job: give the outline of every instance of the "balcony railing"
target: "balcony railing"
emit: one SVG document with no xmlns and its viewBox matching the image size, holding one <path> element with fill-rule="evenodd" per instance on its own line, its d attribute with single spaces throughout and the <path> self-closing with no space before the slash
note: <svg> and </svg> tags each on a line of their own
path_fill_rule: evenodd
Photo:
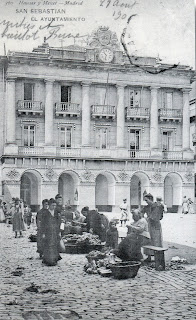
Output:
<svg viewBox="0 0 196 320">
<path fill-rule="evenodd" d="M 28 147 L 20 146 L 19 145 L 18 150 L 19 155 L 43 155 L 44 153 L 44 147 Z"/>
<path fill-rule="evenodd" d="M 163 153 L 163 159 L 176 160 L 182 160 L 183 158 L 183 152 L 179 151 L 165 151 L 161 152 Z"/>
<path fill-rule="evenodd" d="M 65 117 L 67 116 L 72 117 L 74 116 L 79 117 L 80 115 L 81 110 L 80 109 L 80 105 L 75 103 L 67 102 L 62 102 L 60 103 L 56 103 L 55 106 L 56 112 L 56 116 L 61 116 Z"/>
<path fill-rule="evenodd" d="M 153 155 L 150 150 L 130 150 L 126 149 L 122 150 L 114 149 L 108 149 L 86 148 L 88 149 L 77 147 L 79 148 L 66 148 L 54 147 L 49 151 L 47 147 L 41 147 L 37 146 L 31 147 L 19 146 L 17 153 L 24 156 L 40 156 L 40 157 L 45 155 L 49 156 L 50 155 L 62 157 L 66 157 L 87 158 L 109 158 L 114 159 L 112 158 L 123 159 L 152 159 Z M 173 160 L 183 160 L 183 152 L 179 151 L 162 151 L 162 159 Z"/>
<path fill-rule="evenodd" d="M 151 156 L 151 152 L 147 150 L 129 150 L 130 156 L 130 158 L 143 159 L 149 159 Z"/>
<path fill-rule="evenodd" d="M 92 105 L 91 108 L 92 118 L 104 118 L 108 119 L 110 118 L 114 119 L 115 117 L 116 112 L 116 108 L 115 106 L 107 105 Z"/>
<path fill-rule="evenodd" d="M 182 110 L 180 109 L 173 109 L 161 108 L 163 109 L 159 109 L 159 117 L 160 121 L 168 120 L 175 121 L 181 121 L 182 119 Z"/>
<path fill-rule="evenodd" d="M 19 114 L 32 114 L 34 115 L 39 114 L 43 114 L 43 106 L 42 102 L 38 101 L 24 100 L 19 100 L 17 104 L 17 109 Z"/>
<path fill-rule="evenodd" d="M 128 107 L 127 109 L 126 116 L 126 117 L 128 120 L 133 119 L 131 120 L 135 119 L 135 120 L 139 119 L 143 120 L 142 119 L 148 120 L 149 119 L 150 111 L 149 113 L 149 108 L 143 108 L 137 107 L 139 108 L 134 108 Z"/>
<path fill-rule="evenodd" d="M 72 157 L 80 157 L 81 155 L 81 149 L 79 148 L 57 148 L 57 156 Z"/>
</svg>

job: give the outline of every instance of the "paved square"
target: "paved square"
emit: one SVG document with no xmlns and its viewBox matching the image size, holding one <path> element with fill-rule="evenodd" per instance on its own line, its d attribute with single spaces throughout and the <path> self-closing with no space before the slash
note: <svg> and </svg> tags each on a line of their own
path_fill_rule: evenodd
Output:
<svg viewBox="0 0 196 320">
<path fill-rule="evenodd" d="M 95 319 L 98 320 L 108 319 L 113 320 L 127 319 L 142 320 L 154 320 L 158 319 L 179 320 L 183 319 L 192 320 L 196 320 L 196 267 L 191 267 L 186 270 L 173 270 L 161 272 L 141 267 L 135 279 L 117 280 L 110 278 L 103 278 L 98 275 L 91 275 L 84 273 L 83 266 L 86 262 L 85 255 L 74 255 L 62 254 L 63 259 L 54 267 L 48 267 L 43 265 L 36 252 L 36 243 L 29 242 L 27 237 L 15 239 L 12 231 L 12 227 L 4 224 L 0 224 L 1 246 L 0 251 L 0 262 L 1 266 L 0 273 L 1 282 L 0 301 L 0 320 L 24 320 L 23 315 L 29 311 L 44 314 L 51 312 L 65 314 L 67 310 L 74 311 L 85 320 Z M 37 289 L 33 291 L 25 290 L 30 286 Z M 41 320 L 46 318 L 31 318 Z"/>
</svg>

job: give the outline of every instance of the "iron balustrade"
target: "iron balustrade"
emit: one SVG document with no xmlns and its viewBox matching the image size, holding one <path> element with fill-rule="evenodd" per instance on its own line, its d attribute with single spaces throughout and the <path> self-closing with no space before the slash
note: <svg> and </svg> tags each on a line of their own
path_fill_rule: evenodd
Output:
<svg viewBox="0 0 196 320">
<path fill-rule="evenodd" d="M 176 160 L 182 160 L 183 158 L 183 152 L 179 151 L 162 151 L 163 155 L 163 159 Z"/>
<path fill-rule="evenodd" d="M 38 101 L 26 100 L 19 100 L 18 103 L 18 111 L 41 111 L 43 110 L 43 106 L 42 102 Z"/>
<path fill-rule="evenodd" d="M 128 107 L 127 110 L 127 118 L 136 117 L 144 117 L 149 118 L 150 112 L 149 108 L 139 108 L 141 107 L 136 108 Z"/>
<path fill-rule="evenodd" d="M 75 157 L 80 157 L 81 155 L 81 149 L 79 148 L 57 148 L 57 156 Z"/>
<path fill-rule="evenodd" d="M 92 115 L 95 115 L 100 116 L 98 115 L 105 116 L 115 116 L 116 111 L 116 107 L 111 105 L 92 105 Z"/>
<path fill-rule="evenodd" d="M 33 147 L 19 146 L 18 149 L 18 153 L 21 155 L 43 155 L 44 153 L 44 147 L 37 147 L 39 146 Z"/>
<path fill-rule="evenodd" d="M 182 110 L 180 109 L 173 109 L 161 108 L 163 109 L 159 109 L 159 115 L 160 117 L 169 118 L 182 118 Z"/>
<path fill-rule="evenodd" d="M 57 103 L 55 104 L 56 110 L 56 112 L 60 112 L 71 113 L 79 114 L 80 112 L 80 105 L 75 103 L 67 102 L 60 102 L 62 103 Z"/>
<path fill-rule="evenodd" d="M 152 157 L 151 156 L 151 152 L 148 150 L 129 150 L 130 156 L 130 158 L 144 159 Z"/>
</svg>

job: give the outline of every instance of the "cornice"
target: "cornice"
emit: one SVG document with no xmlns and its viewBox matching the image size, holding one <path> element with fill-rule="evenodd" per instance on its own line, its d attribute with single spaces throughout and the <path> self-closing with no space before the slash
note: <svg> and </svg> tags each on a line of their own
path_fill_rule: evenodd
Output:
<svg viewBox="0 0 196 320">
<path fill-rule="evenodd" d="M 69 59 L 54 57 L 49 56 L 48 54 L 22 53 L 15 52 L 8 56 L 8 64 L 25 64 L 33 65 L 40 64 L 58 67 L 62 68 L 63 67 L 87 69 L 95 69 L 115 71 L 119 71 L 124 72 L 128 71 L 135 72 L 143 74 L 147 74 L 149 69 L 150 72 L 156 68 L 152 66 L 141 65 L 141 68 L 130 64 L 126 62 L 121 63 L 116 63 L 106 64 L 98 62 L 90 62 L 79 59 Z M 194 70 L 187 66 L 180 65 L 174 69 L 165 70 L 164 74 L 171 75 L 180 75 L 184 76 L 190 75 L 195 76 L 196 74 Z M 166 69 L 171 67 L 171 65 L 165 65 L 160 65 L 160 69 Z M 145 70 L 141 69 L 145 67 Z"/>
</svg>

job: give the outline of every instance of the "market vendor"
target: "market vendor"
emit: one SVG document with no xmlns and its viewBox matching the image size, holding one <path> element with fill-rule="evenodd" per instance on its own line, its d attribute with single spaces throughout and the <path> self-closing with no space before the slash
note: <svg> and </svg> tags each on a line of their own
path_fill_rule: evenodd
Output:
<svg viewBox="0 0 196 320">
<path fill-rule="evenodd" d="M 86 227 L 85 218 L 86 220 L 85 216 L 83 216 L 77 209 L 74 213 L 74 217 L 72 223 L 72 233 L 81 234 L 84 230 L 85 232 L 85 225 Z"/>
<path fill-rule="evenodd" d="M 118 244 L 118 231 L 116 226 L 116 222 L 113 218 L 109 223 L 109 227 L 106 233 L 106 247 L 112 248 L 113 249 L 117 248 Z"/>
<path fill-rule="evenodd" d="M 145 213 L 147 216 L 148 227 L 149 229 L 151 241 L 151 245 L 154 246 L 159 247 L 163 247 L 162 231 L 160 219 L 161 221 L 163 217 L 164 208 L 163 204 L 161 202 L 162 198 L 158 197 L 156 202 L 153 201 L 153 196 L 150 194 L 146 194 L 144 198 L 147 204 L 142 210 L 142 213 Z M 149 256 L 148 257 L 145 262 L 150 262 L 151 260 L 151 255 L 152 257 L 154 255 L 154 251 L 147 249 L 145 249 L 145 254 Z"/>
<path fill-rule="evenodd" d="M 150 235 L 148 231 L 148 224 L 145 218 L 142 218 L 142 215 L 139 209 L 135 209 L 132 213 L 132 217 L 134 221 L 133 223 L 128 226 L 127 225 L 128 231 L 128 233 L 126 237 L 122 240 L 117 249 L 113 251 L 118 257 L 124 261 L 131 260 L 139 261 L 143 260 L 143 256 L 141 252 L 141 247 L 148 244 L 150 239 Z"/>
<path fill-rule="evenodd" d="M 87 206 L 85 207 L 83 207 L 81 211 L 81 213 L 85 218 L 84 222 L 86 225 L 86 231 L 89 232 L 90 230 L 90 226 L 91 228 L 90 223 L 91 218 L 90 220 L 90 214 L 89 207 Z"/>
</svg>

